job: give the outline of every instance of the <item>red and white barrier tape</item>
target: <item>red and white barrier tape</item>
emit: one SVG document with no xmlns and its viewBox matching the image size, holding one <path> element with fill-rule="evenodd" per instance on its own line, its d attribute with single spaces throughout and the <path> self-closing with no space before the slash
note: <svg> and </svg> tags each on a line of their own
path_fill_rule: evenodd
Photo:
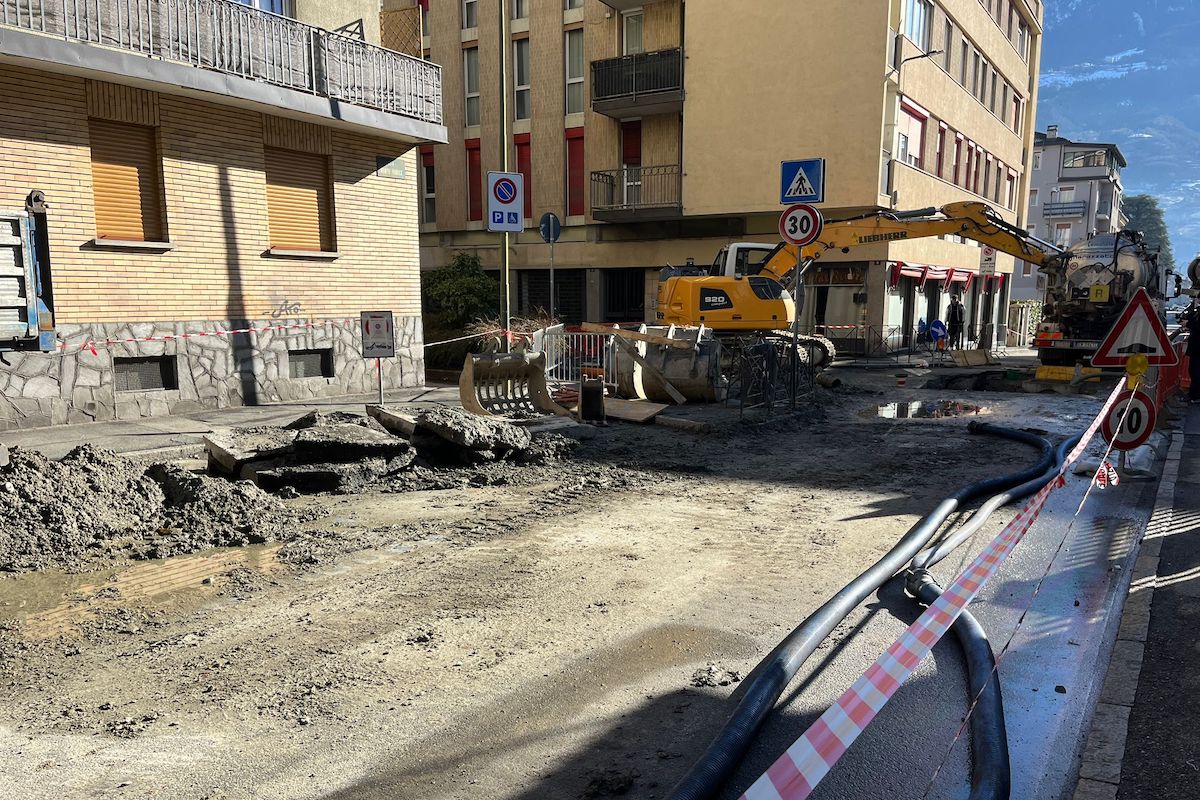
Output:
<svg viewBox="0 0 1200 800">
<path fill-rule="evenodd" d="M 804 800 L 876 716 L 898 689 L 911 675 L 987 581 L 999 568 L 1039 516 L 1051 492 L 1064 484 L 1066 471 L 1083 453 L 1125 386 L 1122 381 L 1109 397 L 1100 412 L 1061 466 L 1058 475 L 1028 501 L 1021 511 L 988 546 L 889 648 L 838 699 L 742 796 L 741 800 Z"/>
<path fill-rule="evenodd" d="M 358 320 L 346 319 L 344 320 L 322 320 L 303 323 L 275 324 L 257 327 L 227 330 L 202 331 L 179 334 L 168 334 L 161 336 L 118 338 L 109 338 L 102 340 L 88 340 L 76 347 L 75 352 L 89 351 L 93 355 L 98 355 L 97 348 L 143 342 L 164 342 L 168 341 L 274 331 L 279 332 L 295 329 L 308 329 L 341 323 L 350 326 L 359 325 Z M 70 353 L 73 347 L 64 342 L 58 342 L 57 353 L 63 355 Z"/>
</svg>

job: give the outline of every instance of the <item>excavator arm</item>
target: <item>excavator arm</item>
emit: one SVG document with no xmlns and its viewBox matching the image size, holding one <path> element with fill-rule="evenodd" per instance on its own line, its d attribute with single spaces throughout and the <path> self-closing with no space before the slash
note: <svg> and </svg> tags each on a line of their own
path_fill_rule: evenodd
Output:
<svg viewBox="0 0 1200 800">
<path fill-rule="evenodd" d="M 819 240 L 800 249 L 801 260 L 819 260 L 825 252 L 835 250 L 845 253 L 856 247 L 883 242 L 914 239 L 952 234 L 976 241 L 1040 266 L 1060 262 L 1066 255 L 1064 251 L 1032 237 L 1025 231 L 1006 222 L 988 204 L 968 201 L 949 204 L 939 209 L 931 208 L 902 212 L 881 210 L 856 218 L 826 222 Z M 786 242 L 779 245 L 764 261 L 760 275 L 772 278 L 787 286 L 794 277 L 797 264 L 797 247 Z"/>
</svg>

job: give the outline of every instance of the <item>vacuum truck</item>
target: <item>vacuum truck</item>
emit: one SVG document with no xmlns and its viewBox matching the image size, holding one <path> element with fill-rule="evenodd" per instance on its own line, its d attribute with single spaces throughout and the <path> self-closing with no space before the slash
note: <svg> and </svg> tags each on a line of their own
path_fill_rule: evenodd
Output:
<svg viewBox="0 0 1200 800">
<path fill-rule="evenodd" d="M 1071 247 L 1064 260 L 1039 265 L 1039 271 L 1046 276 L 1046 291 L 1042 320 L 1038 326 L 1035 343 L 1041 362 L 1048 365 L 1071 365 L 1091 358 L 1135 292 L 1144 287 L 1161 316 L 1168 293 L 1169 272 L 1159 268 L 1157 251 L 1147 247 L 1141 234 L 1133 230 L 1096 235 Z M 1182 293 L 1182 279 L 1175 275 L 1174 297 Z"/>
</svg>

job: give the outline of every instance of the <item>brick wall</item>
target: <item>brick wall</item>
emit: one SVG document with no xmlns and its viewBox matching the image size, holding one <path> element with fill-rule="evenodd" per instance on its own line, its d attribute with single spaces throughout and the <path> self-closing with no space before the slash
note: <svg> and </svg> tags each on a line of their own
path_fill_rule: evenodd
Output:
<svg viewBox="0 0 1200 800">
<path fill-rule="evenodd" d="M 0 207 L 19 207 L 30 188 L 45 190 L 50 207 L 49 219 L 57 320 L 60 324 L 127 321 L 250 318 L 267 316 L 285 300 L 300 307 L 299 317 L 316 318 L 349 316 L 366 307 L 392 309 L 401 314 L 419 314 L 415 162 L 400 143 L 265 118 L 256 112 L 10 67 L 0 68 L 0 90 L 7 100 L 0 112 L 0 157 L 6 165 L 0 187 Z M 158 122 L 168 236 L 175 249 L 164 253 L 96 248 L 90 244 L 96 235 L 87 125 L 89 111 L 95 116 L 144 124 Z M 329 261 L 269 257 L 263 162 L 264 139 L 269 135 L 292 148 L 330 152 L 339 258 Z M 376 176 L 376 156 L 402 156 L 410 179 Z"/>
</svg>

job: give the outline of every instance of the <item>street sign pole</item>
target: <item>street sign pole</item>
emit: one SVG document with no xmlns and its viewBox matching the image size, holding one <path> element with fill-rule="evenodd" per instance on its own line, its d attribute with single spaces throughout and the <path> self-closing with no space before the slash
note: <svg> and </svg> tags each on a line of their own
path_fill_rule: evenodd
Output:
<svg viewBox="0 0 1200 800">
<path fill-rule="evenodd" d="M 554 252 L 554 246 L 561 233 L 561 223 L 557 216 L 551 212 L 546 212 L 539 222 L 539 231 L 542 238 L 550 247 L 549 270 L 549 286 L 550 290 L 549 313 L 551 320 L 555 320 L 555 294 L 554 271 L 555 267 Z"/>
<path fill-rule="evenodd" d="M 501 171 L 508 173 L 510 168 L 509 153 L 509 109 L 508 78 L 509 74 L 508 55 L 511 51 L 510 35 L 508 29 L 509 16 L 507 12 L 505 0 L 497 0 L 500 19 L 500 65 Z M 503 327 L 504 335 L 504 351 L 508 353 L 510 338 L 511 321 L 510 292 L 510 232 L 506 229 L 503 234 L 501 259 Z"/>
<path fill-rule="evenodd" d="M 555 313 L 555 295 L 554 272 L 555 267 L 554 254 L 554 241 L 550 241 L 549 275 L 549 284 L 550 304 L 549 313 L 551 324 L 556 320 Z"/>
</svg>

